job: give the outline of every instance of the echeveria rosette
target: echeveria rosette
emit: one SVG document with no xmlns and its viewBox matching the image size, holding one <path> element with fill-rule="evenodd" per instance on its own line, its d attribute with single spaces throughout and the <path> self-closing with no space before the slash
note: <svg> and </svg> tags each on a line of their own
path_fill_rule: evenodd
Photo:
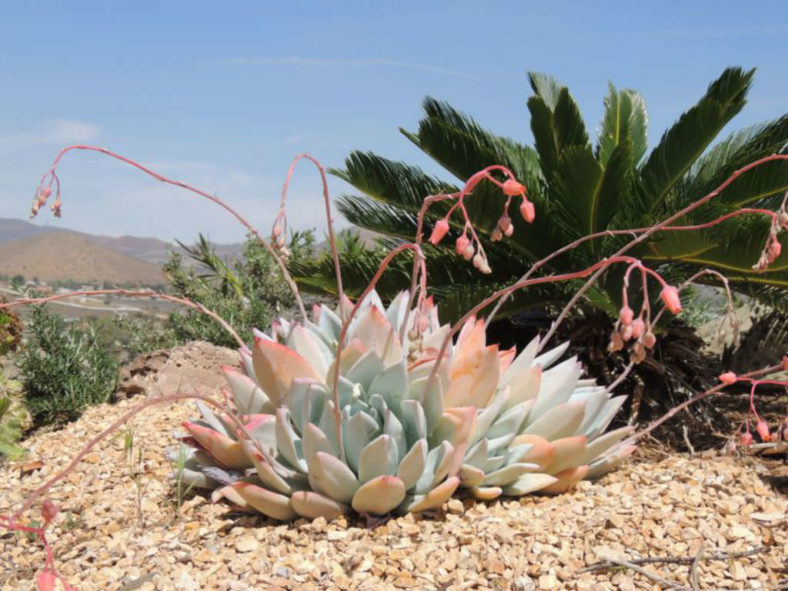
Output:
<svg viewBox="0 0 788 591">
<path fill-rule="evenodd" d="M 597 386 L 594 380 L 581 380 L 581 366 L 575 357 L 554 365 L 567 348 L 566 344 L 537 356 L 539 340 L 535 338 L 516 358 L 513 350 L 500 352 L 496 345 L 486 345 L 483 321 L 470 320 L 463 328 L 454 347 L 449 374 L 450 385 L 443 403 L 449 407 L 456 402 L 478 407 L 477 422 L 460 473 L 463 486 L 469 488 L 477 498 L 489 500 L 502 494 L 516 496 L 537 491 L 553 494 L 566 491 L 582 479 L 599 476 L 619 463 L 634 451 L 635 447 L 622 445 L 621 441 L 633 431 L 628 426 L 602 435 L 626 397 L 614 397 L 603 387 Z"/>
<path fill-rule="evenodd" d="M 268 335 L 255 330 L 254 348 L 241 350 L 242 372 L 225 367 L 234 409 L 254 441 L 246 440 L 232 421 L 200 405 L 202 419 L 185 424 L 195 450 L 188 458 L 181 478 L 197 486 L 218 489 L 214 495 L 278 519 L 333 517 L 351 510 L 370 515 L 424 510 L 440 506 L 461 484 L 482 499 L 540 491 L 551 493 L 565 491 L 583 477 L 599 475 L 635 449 L 618 444 L 629 431 L 625 428 L 600 437 L 622 402 L 580 375 L 580 366 L 574 358 L 551 367 L 564 352 L 565 346 L 536 357 L 536 340 L 520 354 L 486 344 L 483 321 L 469 320 L 430 381 L 441 344 L 450 328 L 439 324 L 436 309 L 428 299 L 418 317 L 419 330 L 399 336 L 409 296 L 401 293 L 387 309 L 374 292 L 363 302 L 348 329 L 344 348 L 336 360 L 341 321 L 352 305 L 345 299 L 335 313 L 324 305 L 314 308 L 312 320 L 303 324 L 279 320 Z M 342 446 L 338 442 L 331 388 L 335 362 L 340 367 L 339 392 Z"/>
</svg>

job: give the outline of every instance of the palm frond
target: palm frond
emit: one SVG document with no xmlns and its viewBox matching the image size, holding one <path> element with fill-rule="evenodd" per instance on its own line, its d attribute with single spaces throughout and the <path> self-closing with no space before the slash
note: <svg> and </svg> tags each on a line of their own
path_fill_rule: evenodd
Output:
<svg viewBox="0 0 788 591">
<path fill-rule="evenodd" d="M 710 84 L 706 93 L 697 104 L 683 114 L 675 124 L 663 134 L 661 141 L 651 153 L 641 168 L 641 189 L 648 197 L 650 204 L 650 211 L 655 212 L 664 206 L 672 191 L 680 180 L 711 143 L 724 126 L 742 109 L 746 101 L 746 95 L 752 81 L 754 70 L 746 71 L 740 68 L 727 68 L 719 78 Z"/>
<path fill-rule="evenodd" d="M 611 157 L 616 147 L 622 142 L 628 139 L 631 143 L 631 153 L 632 161 L 636 164 L 642 159 L 647 147 L 647 131 L 648 119 L 644 99 L 639 93 L 633 90 L 625 89 L 617 91 L 613 85 L 609 83 L 609 91 L 604 101 L 605 111 L 597 143 L 596 156 L 602 165 L 606 165 Z"/>
</svg>

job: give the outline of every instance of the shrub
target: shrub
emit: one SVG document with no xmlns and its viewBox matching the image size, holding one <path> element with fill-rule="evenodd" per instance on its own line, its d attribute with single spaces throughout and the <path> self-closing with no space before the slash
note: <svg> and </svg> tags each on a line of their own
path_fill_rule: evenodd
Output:
<svg viewBox="0 0 788 591">
<path fill-rule="evenodd" d="M 197 267 L 187 267 L 180 253 L 172 251 L 163 269 L 170 282 L 170 291 L 176 296 L 186 298 L 203 305 L 223 318 L 239 333 L 249 332 L 252 327 L 268 325 L 276 314 L 290 315 L 293 310 L 294 300 L 274 261 L 257 239 L 251 236 L 245 241 L 241 257 L 229 263 L 220 258 L 206 238 L 200 234 L 197 244 L 192 247 L 181 245 L 191 259 L 197 263 Z M 220 346 L 237 347 L 234 339 L 213 320 L 198 312 L 190 310 L 185 312 L 178 311 L 171 315 L 170 320 L 176 341 L 206 340 Z M 312 256 L 314 239 L 311 232 L 293 234 L 288 247 L 292 261 L 298 261 Z"/>
<path fill-rule="evenodd" d="M 33 309 L 28 326 L 30 333 L 29 340 L 19 356 L 20 373 L 25 390 L 27 405 L 37 424 L 58 423 L 78 418 L 87 406 L 107 402 L 114 391 L 118 376 L 118 364 L 106 347 L 102 346 L 99 332 L 92 322 L 82 327 L 67 323 L 44 307 L 38 306 Z"/>
</svg>

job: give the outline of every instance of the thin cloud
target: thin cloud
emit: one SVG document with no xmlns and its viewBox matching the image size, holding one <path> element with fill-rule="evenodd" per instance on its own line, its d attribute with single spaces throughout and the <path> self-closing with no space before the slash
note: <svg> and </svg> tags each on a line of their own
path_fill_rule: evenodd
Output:
<svg viewBox="0 0 788 591">
<path fill-rule="evenodd" d="M 311 58 L 292 56 L 288 57 L 240 57 L 211 60 L 212 65 L 228 67 L 257 67 L 283 65 L 314 67 L 390 67 L 415 70 L 468 79 L 474 79 L 472 75 L 459 71 L 432 65 L 408 62 L 397 60 L 378 58 L 345 59 Z"/>
<path fill-rule="evenodd" d="M 76 120 L 59 119 L 43 123 L 34 130 L 8 134 L 0 136 L 0 144 L 28 145 L 47 144 L 75 144 L 91 142 L 97 139 L 101 133 L 101 129 L 98 125 Z"/>
</svg>

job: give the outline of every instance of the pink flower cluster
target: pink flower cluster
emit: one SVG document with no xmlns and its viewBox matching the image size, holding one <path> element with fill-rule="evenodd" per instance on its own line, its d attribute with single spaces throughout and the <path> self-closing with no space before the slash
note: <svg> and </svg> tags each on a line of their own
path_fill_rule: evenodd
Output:
<svg viewBox="0 0 788 591">
<path fill-rule="evenodd" d="M 647 278 L 650 274 L 659 281 L 662 287 L 660 296 L 667 310 L 674 314 L 680 313 L 682 309 L 679 293 L 677 288 L 666 283 L 658 273 L 643 266 L 637 259 L 630 265 L 625 274 L 623 292 L 623 305 L 619 312 L 619 316 L 609 343 L 608 350 L 614 352 L 623 350 L 628 342 L 633 341 L 630 351 L 630 363 L 639 364 L 645 359 L 648 350 L 653 349 L 656 343 L 656 338 L 652 329 L 651 311 L 648 297 Z M 639 270 L 641 274 L 643 290 L 643 303 L 639 314 L 636 318 L 634 312 L 628 305 L 628 286 L 630 273 L 634 270 Z"/>
<path fill-rule="evenodd" d="M 738 444 L 744 447 L 754 444 L 754 438 L 750 430 L 751 421 L 755 423 L 755 429 L 762 442 L 780 441 L 781 440 L 788 441 L 788 416 L 775 431 L 771 432 L 768 424 L 758 413 L 755 406 L 755 393 L 758 385 L 765 384 L 788 385 L 784 382 L 772 380 L 758 380 L 743 376 L 739 376 L 731 371 L 727 371 L 717 376 L 723 386 L 731 386 L 741 382 L 751 384 L 748 414 L 743 424 L 738 431 Z M 788 356 L 784 356 L 780 365 L 783 371 L 788 371 Z M 735 450 L 736 443 L 732 438 L 729 443 L 729 451 Z"/>
<path fill-rule="evenodd" d="M 481 180 L 487 180 L 497 185 L 507 197 L 503 212 L 490 236 L 492 241 L 500 241 L 504 236 L 509 237 L 514 234 L 514 225 L 509 214 L 509 210 L 512 200 L 517 197 L 521 197 L 521 203 L 519 208 L 522 219 L 531 224 L 535 218 L 535 208 L 533 203 L 527 199 L 525 186 L 514 178 L 509 170 L 499 166 L 492 166 L 471 177 L 461 193 L 437 197 L 456 198 L 457 202 L 444 217 L 435 224 L 428 241 L 434 245 L 438 245 L 445 237 L 450 230 L 449 220 L 456 209 L 460 209 L 464 218 L 464 226 L 462 235 L 456 239 L 455 248 L 457 254 L 467 260 L 471 261 L 475 268 L 486 275 L 492 272 L 483 247 L 470 221 L 464 205 L 464 199 Z M 494 169 L 500 170 L 508 176 L 505 181 L 501 182 L 488 173 Z"/>
</svg>

